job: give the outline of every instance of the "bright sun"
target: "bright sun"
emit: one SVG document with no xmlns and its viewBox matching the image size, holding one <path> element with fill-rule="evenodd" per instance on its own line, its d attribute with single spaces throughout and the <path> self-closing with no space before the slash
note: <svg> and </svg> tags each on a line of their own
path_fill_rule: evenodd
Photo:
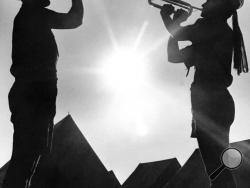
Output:
<svg viewBox="0 0 250 188">
<path fill-rule="evenodd" d="M 138 35 L 130 46 L 126 47 L 118 45 L 116 38 L 115 38 L 111 28 L 109 28 L 111 40 L 113 44 L 113 51 L 104 58 L 100 63 L 98 67 L 98 71 L 104 87 L 107 90 L 113 94 L 112 103 L 111 101 L 109 107 L 107 110 L 108 116 L 112 122 L 116 122 L 116 126 L 120 125 L 119 129 L 126 131 L 130 134 L 134 134 L 137 136 L 142 137 L 147 136 L 150 131 L 149 119 L 154 117 L 156 109 L 154 101 L 155 91 L 149 83 L 149 69 L 147 59 L 147 54 L 151 51 L 151 47 L 139 52 L 138 47 L 149 22 L 144 22 Z M 163 42 L 161 41 L 152 46 L 153 49 Z"/>
<path fill-rule="evenodd" d="M 114 91 L 119 92 L 123 92 L 132 90 L 136 90 L 142 86 L 145 81 L 146 76 L 146 72 L 145 61 L 137 52 L 133 50 L 125 49 L 121 48 L 114 51 L 103 63 L 102 71 L 105 84 Z"/>
<path fill-rule="evenodd" d="M 109 91 L 113 92 L 114 96 L 111 111 L 112 119 L 117 119 L 123 127 L 129 131 L 133 131 L 137 136 L 146 136 L 148 133 L 148 129 L 147 125 L 144 120 L 147 113 L 147 108 L 150 102 L 147 89 L 147 61 L 143 57 L 138 51 L 120 47 L 113 51 L 113 53 L 109 55 L 107 59 L 102 62 L 101 72 L 103 83 Z"/>
</svg>

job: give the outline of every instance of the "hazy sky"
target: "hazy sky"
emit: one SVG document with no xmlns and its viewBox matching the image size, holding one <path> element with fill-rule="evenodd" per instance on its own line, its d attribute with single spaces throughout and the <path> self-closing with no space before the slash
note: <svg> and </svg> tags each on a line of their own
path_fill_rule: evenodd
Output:
<svg viewBox="0 0 250 188">
<path fill-rule="evenodd" d="M 187 79 L 184 65 L 174 65 L 167 62 L 166 43 L 168 36 L 160 18 L 158 10 L 149 6 L 146 0 L 84 0 L 85 12 L 83 24 L 80 28 L 73 30 L 55 30 L 54 32 L 59 48 L 60 57 L 58 62 L 59 90 L 57 101 L 57 114 L 54 122 L 61 120 L 69 112 L 108 170 L 113 169 L 121 183 L 128 177 L 140 162 L 145 162 L 165 159 L 175 157 L 183 164 L 197 146 L 196 140 L 190 138 L 191 129 L 190 124 L 191 119 L 189 91 L 193 70 Z M 0 0 L 0 7 L 0 113 L 0 167 L 10 159 L 13 128 L 9 120 L 10 116 L 7 97 L 10 88 L 14 80 L 9 71 L 11 63 L 11 40 L 13 20 L 21 4 L 18 0 Z M 234 72 L 234 84 L 229 88 L 234 98 L 236 106 L 236 116 L 230 135 L 231 141 L 238 141 L 250 138 L 250 102 L 249 98 L 250 88 L 250 75 L 246 74 L 239 77 Z M 249 19 L 250 1 L 245 1 L 244 7 L 240 8 L 239 15 L 240 24 L 245 40 L 247 54 L 250 54 L 250 26 Z M 51 2 L 51 9 L 64 12 L 70 8 L 70 0 L 55 0 Z M 196 11 L 188 22 L 194 21 L 199 15 Z M 203 1 L 192 0 L 198 7 Z M 129 53 L 131 49 L 135 49 L 135 54 Z M 140 58 L 134 56 L 140 54 Z"/>
</svg>

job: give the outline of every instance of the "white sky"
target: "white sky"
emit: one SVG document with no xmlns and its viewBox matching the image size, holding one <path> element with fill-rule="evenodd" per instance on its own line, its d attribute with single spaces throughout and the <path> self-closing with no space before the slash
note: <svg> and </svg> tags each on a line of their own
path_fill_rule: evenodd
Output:
<svg viewBox="0 0 250 188">
<path fill-rule="evenodd" d="M 85 0 L 85 14 L 83 26 L 75 30 L 54 31 L 59 48 L 60 58 L 58 63 L 59 91 L 57 102 L 57 113 L 55 123 L 60 120 L 70 112 L 73 118 L 104 164 L 109 169 L 113 169 L 121 183 L 125 180 L 140 162 L 160 160 L 175 157 L 183 164 L 197 146 L 196 140 L 189 138 L 191 130 L 190 124 L 191 116 L 190 108 L 189 89 L 192 78 L 192 73 L 188 78 L 184 77 L 186 73 L 184 65 L 175 65 L 167 63 L 166 45 L 167 33 L 161 21 L 158 10 L 149 6 L 145 0 L 90 0 Z M 14 80 L 9 71 L 11 63 L 11 37 L 13 20 L 21 4 L 18 0 L 0 0 L 0 88 L 0 167 L 10 159 L 13 132 L 8 105 L 7 95 Z M 132 47 L 136 42 L 138 53 L 146 54 L 141 70 L 144 70 L 143 82 L 134 82 L 136 89 L 129 86 L 126 91 L 120 87 L 116 88 L 117 83 L 111 87 L 106 83 L 105 78 L 100 70 L 106 63 L 112 53 L 115 44 L 119 47 Z M 231 141 L 238 141 L 250 138 L 250 102 L 249 98 L 250 88 L 250 78 L 249 74 L 238 77 L 234 72 L 234 82 L 230 89 L 236 103 L 236 118 L 231 130 Z M 239 19 L 241 28 L 244 35 L 247 52 L 250 55 L 250 29 L 249 18 L 250 2 L 245 0 L 245 4 L 239 12 Z M 59 11 L 67 11 L 70 6 L 70 1 L 54 0 L 50 8 Z M 194 21 L 197 17 L 197 11 L 190 20 Z M 193 1 L 198 7 L 203 1 Z M 124 72 L 122 74 L 130 76 L 130 73 Z M 140 35 L 140 40 L 135 42 Z M 140 66 L 137 71 L 139 76 Z M 123 86 L 126 84 L 121 81 Z"/>
</svg>

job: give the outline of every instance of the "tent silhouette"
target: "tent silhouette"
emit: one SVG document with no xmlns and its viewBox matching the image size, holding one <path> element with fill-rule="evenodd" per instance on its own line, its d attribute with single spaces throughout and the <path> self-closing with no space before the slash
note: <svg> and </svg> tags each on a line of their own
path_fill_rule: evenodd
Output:
<svg viewBox="0 0 250 188">
<path fill-rule="evenodd" d="M 182 167 L 181 166 L 176 158 L 166 160 L 143 163 L 140 163 L 135 170 L 124 183 L 122 186 L 120 184 L 113 171 L 108 171 L 100 160 L 91 146 L 81 132 L 69 114 L 65 118 L 55 125 L 53 145 L 53 149 L 51 155 L 41 159 L 40 167 L 33 179 L 32 188 L 77 188 L 81 187 L 88 188 L 163 188 L 209 188 L 208 176 L 206 175 L 204 166 L 199 149 L 196 149 L 192 155 Z M 236 148 L 242 152 L 243 156 L 243 162 L 241 166 L 232 172 L 237 182 L 238 188 L 245 188 L 250 187 L 250 181 L 249 177 L 250 173 L 250 140 L 246 140 L 240 142 L 232 143 L 231 146 Z M 1 188 L 4 177 L 8 167 L 8 162 L 0 170 L 0 188 Z"/>
<path fill-rule="evenodd" d="M 81 187 L 88 188 L 115 188 L 120 186 L 119 182 L 113 173 L 108 171 L 107 170 L 90 145 L 77 126 L 70 115 L 65 117 L 65 118 L 55 125 L 54 134 L 53 147 L 51 155 L 48 156 L 41 159 L 40 167 L 34 177 L 31 187 L 38 188 L 77 188 Z M 0 177 L 2 180 L 4 176 L 7 169 L 7 163 L 0 171 Z"/>
<path fill-rule="evenodd" d="M 140 187 L 147 188 L 162 188 L 176 173 L 181 166 L 177 160 L 176 158 L 172 159 L 153 162 L 139 164 L 135 170 L 124 183 L 121 188 L 142 188 Z"/>
</svg>

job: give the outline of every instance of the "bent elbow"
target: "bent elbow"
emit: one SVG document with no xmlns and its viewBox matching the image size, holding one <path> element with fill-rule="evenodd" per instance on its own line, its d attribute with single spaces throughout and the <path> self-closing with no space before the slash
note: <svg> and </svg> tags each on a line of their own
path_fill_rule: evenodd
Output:
<svg viewBox="0 0 250 188">
<path fill-rule="evenodd" d="M 83 21 L 83 14 L 84 16 L 83 10 L 80 15 L 77 16 L 76 21 L 76 26 L 78 27 L 82 25 Z"/>
<path fill-rule="evenodd" d="M 81 26 L 83 22 L 83 21 L 82 17 L 81 19 L 78 19 L 75 24 L 75 28 L 77 28 Z"/>
<path fill-rule="evenodd" d="M 82 17 L 78 17 L 73 19 L 74 20 L 71 24 L 71 28 L 74 28 L 72 29 L 77 28 L 81 26 L 83 22 L 83 18 Z"/>
<path fill-rule="evenodd" d="M 168 58 L 168 62 L 173 63 L 180 63 L 180 62 L 177 58 L 169 57 Z"/>
<path fill-rule="evenodd" d="M 69 24 L 71 28 L 77 28 L 81 26 L 83 22 L 83 12 L 84 14 L 83 9 L 82 11 L 76 12 L 70 12 L 69 15 Z"/>
<path fill-rule="evenodd" d="M 77 17 L 77 24 L 78 26 L 77 27 L 81 26 L 83 22 L 84 13 L 84 9 L 82 7 L 82 10 L 81 10 L 79 15 Z"/>
<path fill-rule="evenodd" d="M 179 56 L 172 54 L 168 54 L 168 61 L 171 63 L 180 63 L 181 61 Z"/>
</svg>

